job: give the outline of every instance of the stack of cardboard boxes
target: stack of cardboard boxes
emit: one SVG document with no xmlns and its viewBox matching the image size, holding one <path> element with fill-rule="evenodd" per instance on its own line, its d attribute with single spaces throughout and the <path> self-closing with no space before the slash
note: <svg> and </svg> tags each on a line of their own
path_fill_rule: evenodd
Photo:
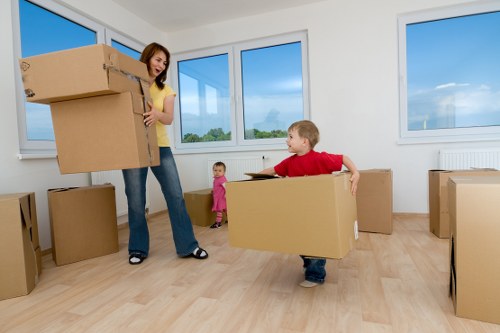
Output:
<svg viewBox="0 0 500 333">
<path fill-rule="evenodd" d="M 450 293 L 456 316 L 500 324 L 500 287 L 498 283 L 500 279 L 500 260 L 498 256 L 498 240 L 500 236 L 500 205 L 500 171 L 489 169 L 477 169 L 473 170 L 429 170 L 429 192 L 430 232 L 441 238 L 449 238 Z"/>
<path fill-rule="evenodd" d="M 60 170 L 62 174 L 112 170 L 159 165 L 159 150 L 157 143 L 155 126 L 145 127 L 142 114 L 147 110 L 146 102 L 149 98 L 149 76 L 146 65 L 106 45 L 98 44 L 20 59 L 20 64 L 26 100 L 32 102 L 50 104 Z"/>
<path fill-rule="evenodd" d="M 454 306 L 456 315 L 462 317 L 500 324 L 500 262 L 498 241 L 500 237 L 500 176 L 468 177 L 451 177 L 449 181 L 450 233 L 450 291 Z"/>
</svg>

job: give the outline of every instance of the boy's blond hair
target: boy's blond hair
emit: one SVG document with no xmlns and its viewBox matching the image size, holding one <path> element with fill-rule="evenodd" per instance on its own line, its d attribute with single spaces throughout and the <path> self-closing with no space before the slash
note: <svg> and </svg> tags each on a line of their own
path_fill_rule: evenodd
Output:
<svg viewBox="0 0 500 333">
<path fill-rule="evenodd" d="M 308 139 L 312 150 L 318 142 L 320 138 L 319 131 L 316 125 L 312 121 L 306 120 L 302 120 L 293 123 L 289 126 L 288 131 L 295 130 L 297 131 L 298 135 L 302 138 Z"/>
</svg>

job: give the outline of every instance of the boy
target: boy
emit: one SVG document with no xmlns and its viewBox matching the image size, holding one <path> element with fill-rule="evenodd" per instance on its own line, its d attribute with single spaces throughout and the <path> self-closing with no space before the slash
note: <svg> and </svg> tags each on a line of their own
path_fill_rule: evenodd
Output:
<svg viewBox="0 0 500 333">
<path fill-rule="evenodd" d="M 262 170 L 260 173 L 271 175 L 287 176 L 289 177 L 310 176 L 324 174 L 330 174 L 336 171 L 341 171 L 343 165 L 347 167 L 352 174 L 350 179 L 351 183 L 351 193 L 355 196 L 360 175 L 355 165 L 348 156 L 331 154 L 324 152 L 319 153 L 313 150 L 315 146 L 319 141 L 319 130 L 313 122 L 307 120 L 303 120 L 293 123 L 288 129 L 288 136 L 286 142 L 288 146 L 288 151 L 294 154 L 273 167 Z M 301 282 L 299 286 L 310 288 L 323 283 L 326 275 L 325 264 L 326 266 L 326 258 L 306 257 L 301 255 L 305 276 L 305 281 Z"/>
</svg>

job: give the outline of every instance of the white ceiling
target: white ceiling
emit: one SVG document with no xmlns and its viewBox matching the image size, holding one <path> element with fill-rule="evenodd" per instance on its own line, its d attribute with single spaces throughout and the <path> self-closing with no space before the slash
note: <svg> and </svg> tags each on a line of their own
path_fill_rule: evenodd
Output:
<svg viewBox="0 0 500 333">
<path fill-rule="evenodd" d="M 155 27 L 164 32 L 169 32 L 186 29 L 207 24 L 260 14 L 267 12 L 319 2 L 325 0 L 218 0 L 112 0 L 117 4 L 148 22 Z"/>
</svg>

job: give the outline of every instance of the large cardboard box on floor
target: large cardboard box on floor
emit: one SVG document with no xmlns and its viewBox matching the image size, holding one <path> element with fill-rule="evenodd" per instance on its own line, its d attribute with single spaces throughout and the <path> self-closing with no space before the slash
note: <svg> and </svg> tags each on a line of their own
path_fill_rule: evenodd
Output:
<svg viewBox="0 0 500 333">
<path fill-rule="evenodd" d="M 148 127 L 144 125 L 143 118 L 145 107 L 143 96 L 130 92 L 52 103 L 51 111 L 60 171 L 63 174 L 134 168 L 159 165 L 159 149 L 157 144 L 156 127 L 152 126 Z"/>
<path fill-rule="evenodd" d="M 0 300 L 29 294 L 35 287 L 38 277 L 41 272 L 41 253 L 39 245 L 35 198 L 35 193 L 20 193 L 18 194 L 8 194 L 0 195 L 0 253 L 3 253 L 0 257 Z"/>
<path fill-rule="evenodd" d="M 479 176 L 459 177 L 452 176 L 449 181 L 450 225 L 450 290 L 456 316 L 500 324 L 500 255 L 500 222 L 500 176 L 477 177 Z"/>
<path fill-rule="evenodd" d="M 208 189 L 205 189 L 187 192 L 184 193 L 184 197 L 186 208 L 190 217 L 192 224 L 204 227 L 209 226 L 215 222 L 216 214 L 215 212 L 212 212 L 213 199 L 212 194 L 212 188 Z"/>
<path fill-rule="evenodd" d="M 83 187 L 52 189 L 48 191 L 49 212 L 51 228 L 52 244 L 52 254 L 56 265 L 63 265 L 118 252 L 119 248 L 118 239 L 115 194 L 115 189 L 112 184 Z"/>
<path fill-rule="evenodd" d="M 141 80 L 147 83 L 149 78 L 146 64 L 132 58 L 107 45 L 101 44 L 86 46 L 24 58 L 19 60 L 26 98 L 27 102 L 48 103 L 86 97 L 130 91 L 137 94 L 141 93 Z"/>
<path fill-rule="evenodd" d="M 229 226 L 229 242 L 231 246 L 244 248 L 339 259 L 345 256 L 353 247 L 357 237 L 356 204 L 356 198 L 350 192 L 350 173 L 338 173 L 340 174 L 230 182 L 226 182 Z"/>
<path fill-rule="evenodd" d="M 487 176 L 496 175 L 500 176 L 500 171 L 492 169 L 471 169 L 469 170 L 429 170 L 428 174 L 429 186 L 429 230 L 439 238 L 449 238 L 449 226 L 448 193 L 448 181 L 450 177 L 459 176 Z"/>
<path fill-rule="evenodd" d="M 388 169 L 372 169 L 370 170 L 360 170 L 360 179 L 356 193 L 358 226 L 360 231 L 374 232 L 388 234 L 392 234 L 393 226 L 393 193 L 392 170 Z"/>
</svg>

